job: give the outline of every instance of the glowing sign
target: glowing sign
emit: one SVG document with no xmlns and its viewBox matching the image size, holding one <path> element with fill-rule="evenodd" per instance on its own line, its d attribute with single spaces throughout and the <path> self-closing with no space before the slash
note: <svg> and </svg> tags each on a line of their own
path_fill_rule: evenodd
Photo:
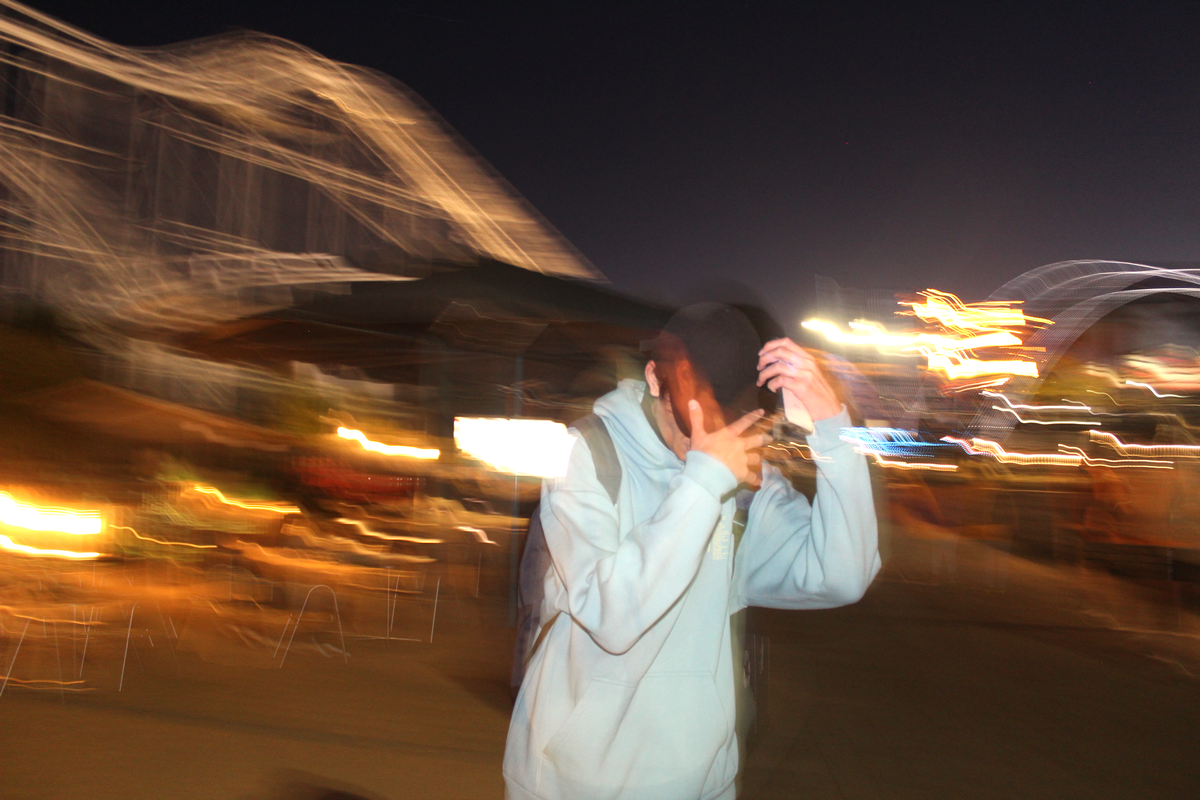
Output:
<svg viewBox="0 0 1200 800">
<path fill-rule="evenodd" d="M 456 417 L 454 426 L 455 440 L 460 450 L 498 470 L 515 474 L 550 478 L 565 476 L 570 453 L 575 441 L 563 424 L 547 420 Z"/>
<path fill-rule="evenodd" d="M 65 508 L 43 507 L 19 501 L 6 492 L 0 491 L 0 520 L 3 524 L 35 531 L 57 532 L 75 535 L 86 535 L 99 534 L 102 529 L 102 519 L 98 511 L 77 511 Z"/>
</svg>

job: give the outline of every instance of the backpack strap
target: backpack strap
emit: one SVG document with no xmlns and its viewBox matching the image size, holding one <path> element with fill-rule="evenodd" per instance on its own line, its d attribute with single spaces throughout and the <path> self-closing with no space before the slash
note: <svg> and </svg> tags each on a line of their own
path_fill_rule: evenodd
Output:
<svg viewBox="0 0 1200 800">
<path fill-rule="evenodd" d="M 622 476 L 622 469 L 610 434 L 602 418 L 593 413 L 583 417 L 571 424 L 583 437 L 587 443 L 592 456 L 597 477 L 609 496 L 614 505 L 616 505 Z"/>
</svg>

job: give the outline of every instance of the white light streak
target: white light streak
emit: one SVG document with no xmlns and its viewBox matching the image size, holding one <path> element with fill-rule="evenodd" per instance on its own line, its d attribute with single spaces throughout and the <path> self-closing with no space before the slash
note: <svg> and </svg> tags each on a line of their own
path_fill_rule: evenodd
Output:
<svg viewBox="0 0 1200 800">
<path fill-rule="evenodd" d="M 945 435 L 941 440 L 959 444 L 968 454 L 990 456 L 1003 463 L 1022 465 L 1079 466 L 1083 460 L 1081 456 L 1074 454 L 1052 453 L 1031 453 L 1009 452 L 997 443 L 986 439 L 973 438 L 969 441 Z"/>
<path fill-rule="evenodd" d="M 1090 431 L 1091 439 L 1103 445 L 1111 447 L 1122 455 L 1131 456 L 1166 456 L 1180 458 L 1200 458 L 1200 446 L 1192 445 L 1147 445 L 1133 444 L 1124 442 L 1115 435 L 1104 431 Z"/>
<path fill-rule="evenodd" d="M 1062 452 L 1078 454 L 1085 465 L 1110 468 L 1135 468 L 1158 469 L 1174 469 L 1174 462 L 1170 461 L 1136 459 L 1124 461 L 1120 460 L 1097 458 L 1086 455 L 1083 450 L 1077 447 L 1059 444 L 1059 448 Z"/>
<path fill-rule="evenodd" d="M 1124 384 L 1147 389 L 1156 397 L 1161 398 L 1185 398 L 1185 395 L 1167 394 L 1159 393 L 1154 386 L 1146 383 L 1142 383 L 1130 380 L 1126 380 Z"/>
<path fill-rule="evenodd" d="M 992 409 L 1013 415 L 1018 421 L 1024 424 L 1033 424 L 1046 426 L 1053 425 L 1069 425 L 1098 426 L 1103 423 L 1096 421 L 1064 420 L 1039 420 L 1021 417 L 1014 409 L 998 406 L 991 406 Z M 1078 410 L 1077 406 L 1074 410 Z"/>
<path fill-rule="evenodd" d="M 999 392 L 983 391 L 979 393 L 985 396 L 997 398 L 1003 401 L 1009 408 L 1016 409 L 1042 411 L 1061 410 L 1074 411 L 1085 410 L 1090 413 L 1094 413 L 1090 407 L 1082 403 L 1075 401 L 1063 400 L 1069 405 L 1044 405 L 1014 404 L 1007 396 Z"/>
</svg>

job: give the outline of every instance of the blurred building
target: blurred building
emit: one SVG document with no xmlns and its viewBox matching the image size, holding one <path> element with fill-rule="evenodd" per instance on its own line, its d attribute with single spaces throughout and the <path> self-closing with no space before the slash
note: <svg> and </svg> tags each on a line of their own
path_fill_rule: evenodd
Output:
<svg viewBox="0 0 1200 800">
<path fill-rule="evenodd" d="M 0 309 L 11 324 L 36 315 L 51 316 L 80 370 L 71 376 L 97 380 L 39 396 L 36 414 L 128 438 L 167 443 L 183 438 L 280 444 L 280 419 L 307 402 L 310 419 L 323 406 L 386 420 L 389 427 L 445 438 L 456 414 L 568 416 L 613 382 L 621 361 L 668 313 L 605 290 L 601 274 L 412 92 L 387 77 L 324 58 L 293 43 L 260 35 L 236 35 L 149 51 L 118 47 L 15 4 L 0 17 L 4 62 L 0 94 Z M 92 395 L 90 420 L 79 408 Z"/>
</svg>

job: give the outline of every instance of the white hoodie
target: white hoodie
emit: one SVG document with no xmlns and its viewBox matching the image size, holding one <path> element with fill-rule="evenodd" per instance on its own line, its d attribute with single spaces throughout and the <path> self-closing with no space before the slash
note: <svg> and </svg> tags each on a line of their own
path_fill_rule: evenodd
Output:
<svg viewBox="0 0 1200 800">
<path fill-rule="evenodd" d="M 736 479 L 720 461 L 694 450 L 681 462 L 652 429 L 641 406 L 646 384 L 627 380 L 594 405 L 611 435 L 623 473 L 616 507 L 597 478 L 587 443 L 578 437 L 565 478 L 544 485 L 540 513 L 554 569 L 547 576 L 541 619 L 550 622 L 530 662 L 512 717 L 503 764 L 509 800 L 705 800 L 731 798 L 738 767 L 730 614 L 750 605 L 790 608 L 823 608 L 857 602 L 879 569 L 875 515 L 866 460 L 838 438 L 840 428 L 850 423 L 845 413 L 817 423 L 807 442 L 819 457 L 817 492 L 812 506 L 773 467 L 765 466 L 762 488 L 755 494 L 735 560 L 732 528 Z"/>
</svg>

